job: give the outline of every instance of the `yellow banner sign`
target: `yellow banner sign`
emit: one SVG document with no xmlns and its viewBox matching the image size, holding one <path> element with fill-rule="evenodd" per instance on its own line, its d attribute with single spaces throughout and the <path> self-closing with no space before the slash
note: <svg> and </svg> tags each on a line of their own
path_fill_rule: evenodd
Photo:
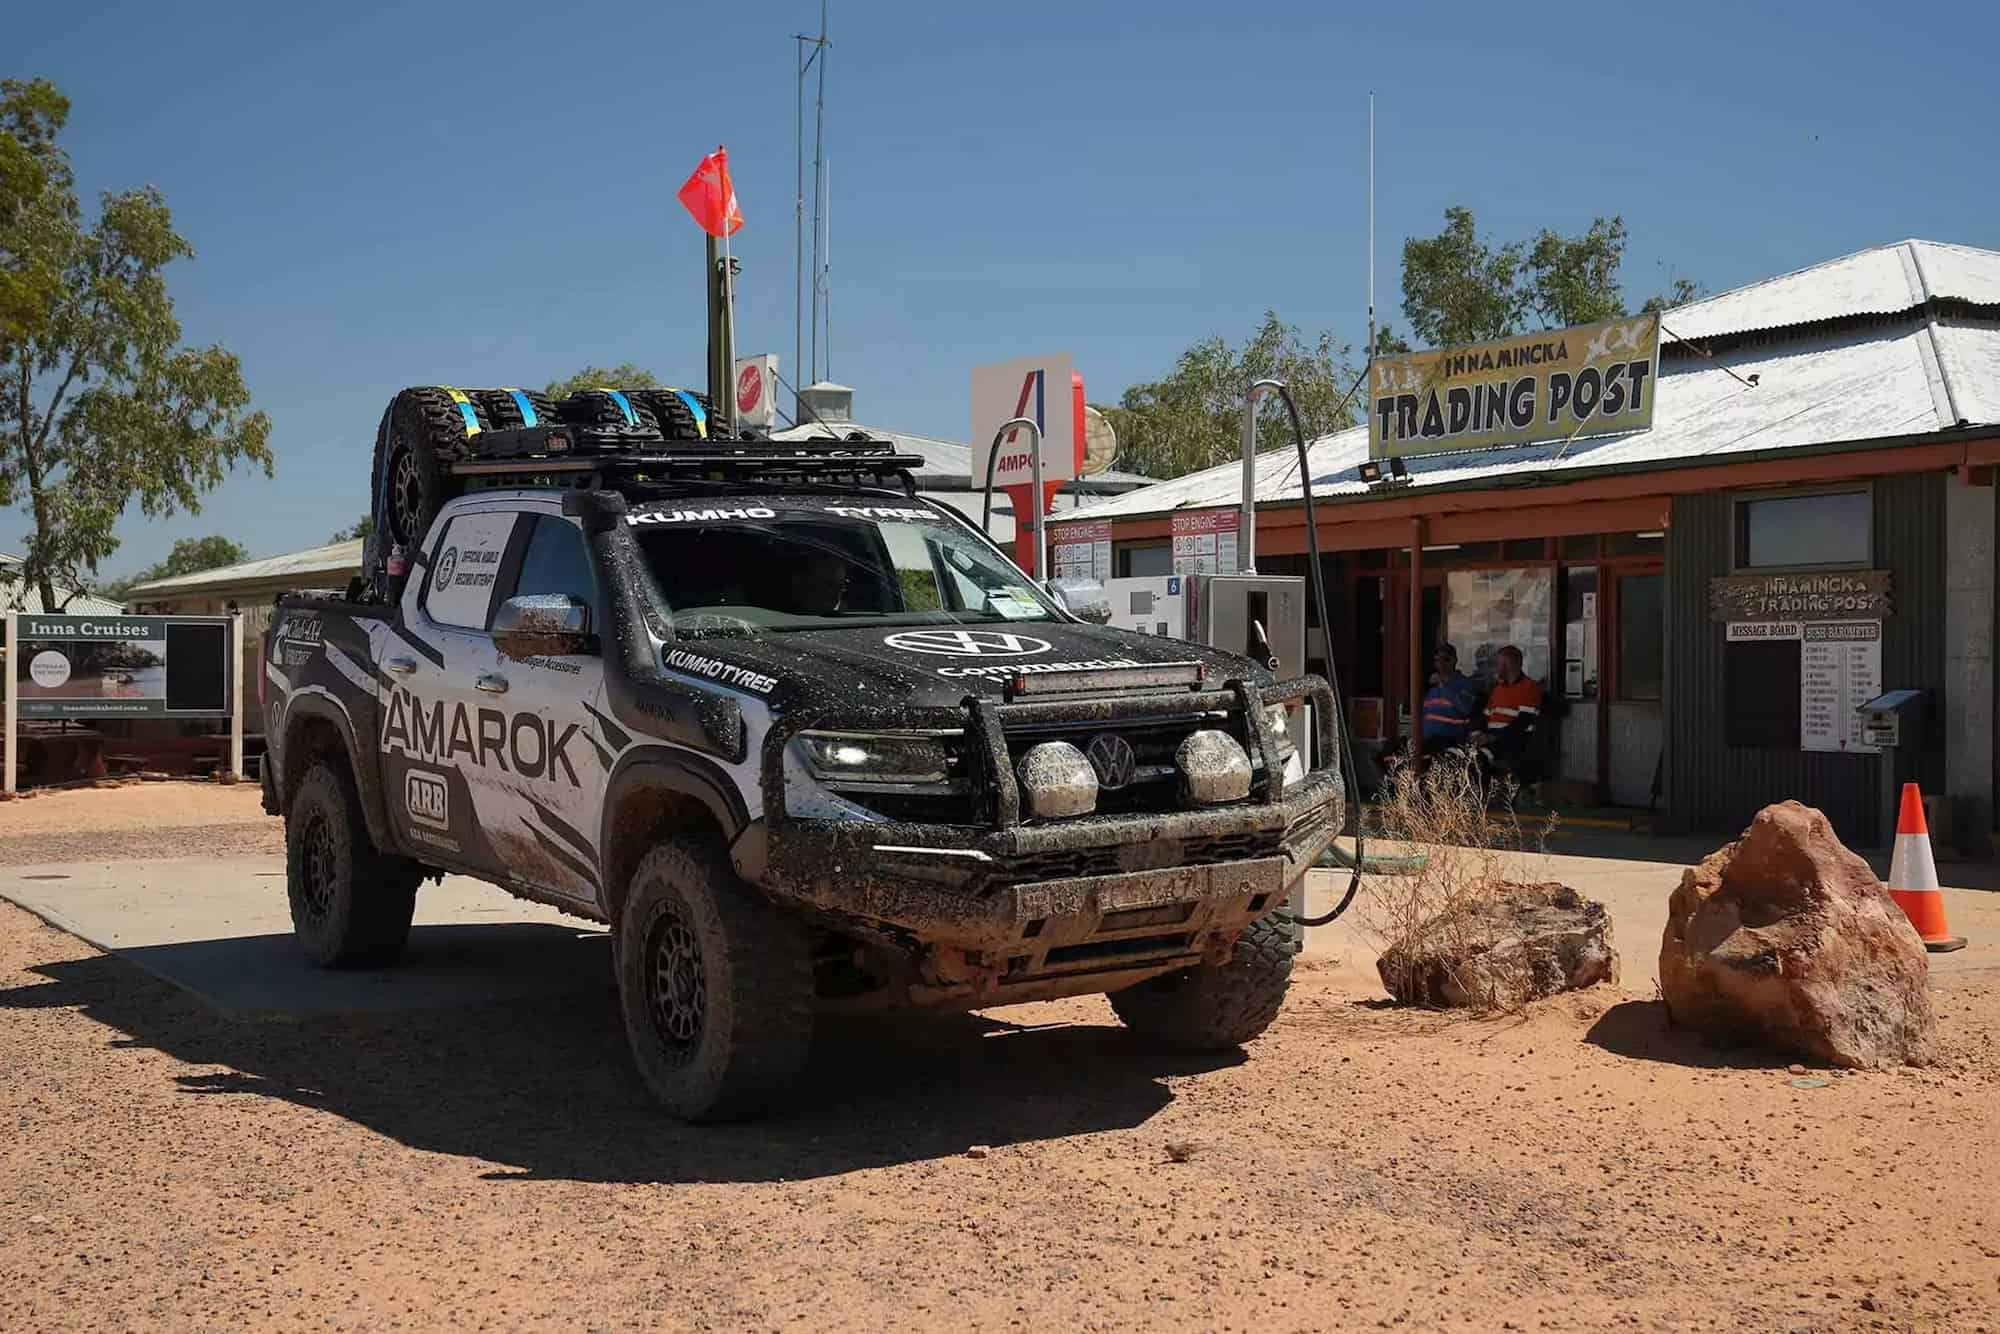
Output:
<svg viewBox="0 0 2000 1334">
<path fill-rule="evenodd" d="M 1376 358 L 1371 367 L 1370 455 L 1375 458 L 1508 446 L 1546 440 L 1648 429 L 1652 424 L 1659 355 L 1658 315 L 1644 315 L 1440 350 Z"/>
</svg>

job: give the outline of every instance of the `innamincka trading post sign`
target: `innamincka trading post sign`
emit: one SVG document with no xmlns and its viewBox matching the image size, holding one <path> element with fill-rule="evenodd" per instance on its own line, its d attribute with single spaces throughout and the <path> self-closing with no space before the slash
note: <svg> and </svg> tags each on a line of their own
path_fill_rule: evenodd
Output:
<svg viewBox="0 0 2000 1334">
<path fill-rule="evenodd" d="M 1652 425 L 1659 352 L 1658 315 L 1644 315 L 1439 350 L 1376 358 L 1371 365 L 1370 456 L 1375 458 L 1467 450 L 1647 429 Z"/>
<path fill-rule="evenodd" d="M 225 718 L 231 714 L 232 635 L 229 617 L 68 616 L 20 613 L 14 618 L 16 642 L 11 647 L 13 691 L 17 716 L 24 719 L 165 717 L 180 718 Z"/>
</svg>

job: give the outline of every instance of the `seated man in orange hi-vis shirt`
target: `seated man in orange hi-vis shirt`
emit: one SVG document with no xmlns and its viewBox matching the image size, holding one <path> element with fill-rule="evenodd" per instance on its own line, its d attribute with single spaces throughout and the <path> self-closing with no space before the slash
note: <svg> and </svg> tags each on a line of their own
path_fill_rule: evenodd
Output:
<svg viewBox="0 0 2000 1334">
<path fill-rule="evenodd" d="M 1520 769 L 1534 730 L 1540 721 L 1543 696 L 1541 686 L 1523 672 L 1523 656 L 1518 646 L 1506 645 L 1495 655 L 1497 678 L 1487 696 L 1483 731 L 1475 740 L 1488 758 L 1490 770 L 1526 780 Z"/>
</svg>

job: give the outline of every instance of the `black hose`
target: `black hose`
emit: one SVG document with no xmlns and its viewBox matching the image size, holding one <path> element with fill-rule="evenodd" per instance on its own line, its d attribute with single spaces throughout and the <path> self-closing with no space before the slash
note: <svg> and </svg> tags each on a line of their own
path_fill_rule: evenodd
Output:
<svg viewBox="0 0 2000 1334">
<path fill-rule="evenodd" d="M 1298 452 L 1310 565 L 1310 581 L 1321 630 L 1328 680 L 1334 696 L 1335 716 L 1336 762 L 1345 772 L 1354 824 L 1355 854 L 1351 879 L 1340 902 L 1324 915 L 1311 918 L 1284 916 L 1285 920 L 1302 928 L 1326 925 L 1344 914 L 1358 892 L 1363 864 L 1363 815 L 1358 778 L 1331 639 L 1331 618 L 1325 592 L 1312 489 L 1307 445 L 1296 408 L 1288 387 L 1280 385 L 1276 388 L 1285 406 L 1294 434 Z"/>
</svg>

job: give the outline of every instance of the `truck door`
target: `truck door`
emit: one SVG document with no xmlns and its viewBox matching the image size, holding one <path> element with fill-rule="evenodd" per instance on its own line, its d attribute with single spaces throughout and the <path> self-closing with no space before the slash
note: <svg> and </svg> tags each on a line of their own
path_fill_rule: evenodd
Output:
<svg viewBox="0 0 2000 1334">
<path fill-rule="evenodd" d="M 498 698 L 507 710 L 508 803 L 496 805 L 487 835 L 502 844 L 514 878 L 590 904 L 598 901 L 599 825 L 610 767 L 616 758 L 592 711 L 602 712 L 603 669 L 601 653 L 535 654 L 514 659 L 501 650 L 494 670 L 505 692 Z M 565 596 L 588 608 L 588 630 L 595 636 L 604 632 L 606 603 L 596 586 L 581 529 L 552 505 L 532 504 L 515 535 L 502 575 L 499 603 L 516 596 Z"/>
<path fill-rule="evenodd" d="M 507 800 L 505 699 L 495 688 L 499 664 L 489 631 L 504 563 L 521 516 L 517 509 L 467 507 L 441 518 L 420 566 L 411 572 L 400 622 L 385 635 L 380 657 L 382 699 L 380 744 L 385 802 L 402 846 L 414 855 L 486 877 L 506 879 L 507 858 L 488 832 Z"/>
</svg>

